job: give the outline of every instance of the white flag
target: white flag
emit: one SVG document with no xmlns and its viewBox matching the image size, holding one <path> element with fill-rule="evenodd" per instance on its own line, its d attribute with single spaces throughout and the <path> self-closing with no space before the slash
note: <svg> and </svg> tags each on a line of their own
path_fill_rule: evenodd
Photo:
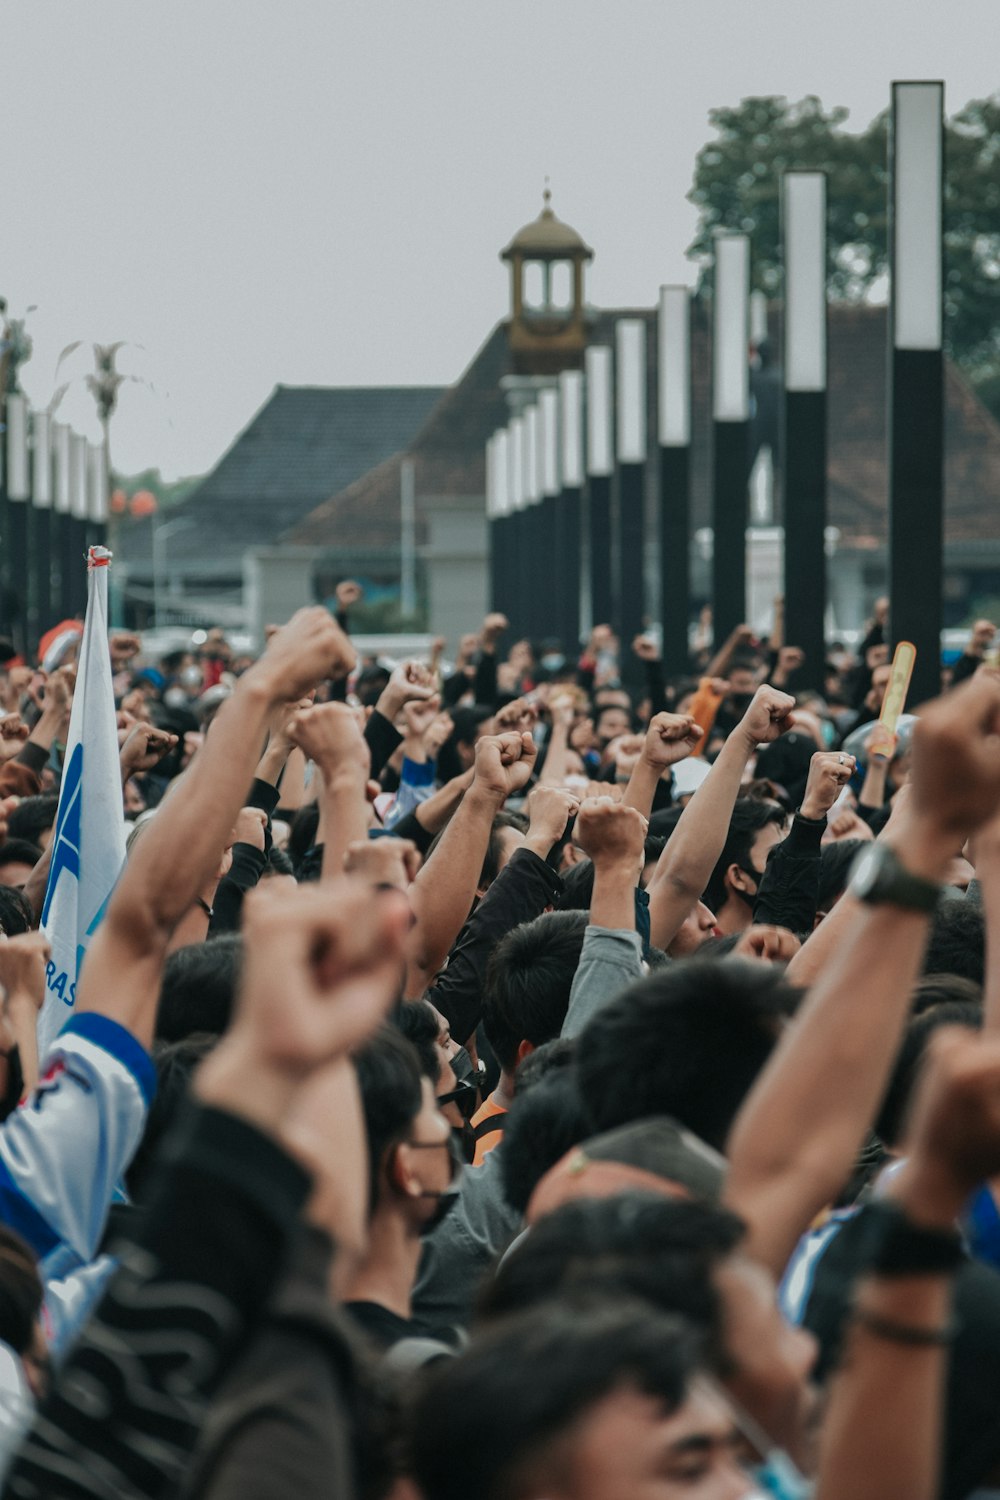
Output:
<svg viewBox="0 0 1000 1500">
<path fill-rule="evenodd" d="M 125 860 L 125 839 L 116 715 L 107 629 L 109 551 L 91 547 L 88 565 L 88 605 L 78 661 L 76 686 L 70 720 L 42 926 L 52 946 L 45 998 L 38 1025 L 39 1054 L 41 1058 L 73 1010 L 80 967 L 91 937 L 100 923 Z"/>
</svg>

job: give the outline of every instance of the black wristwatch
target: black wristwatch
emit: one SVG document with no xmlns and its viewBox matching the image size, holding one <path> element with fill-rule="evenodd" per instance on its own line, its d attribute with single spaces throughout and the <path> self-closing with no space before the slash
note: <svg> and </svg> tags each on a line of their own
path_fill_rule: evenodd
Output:
<svg viewBox="0 0 1000 1500">
<path fill-rule="evenodd" d="M 882 843 L 874 842 L 867 845 L 858 855 L 853 865 L 847 889 L 859 900 L 871 904 L 889 904 L 916 911 L 933 912 L 941 895 L 941 886 L 907 871 L 890 847 Z"/>
</svg>

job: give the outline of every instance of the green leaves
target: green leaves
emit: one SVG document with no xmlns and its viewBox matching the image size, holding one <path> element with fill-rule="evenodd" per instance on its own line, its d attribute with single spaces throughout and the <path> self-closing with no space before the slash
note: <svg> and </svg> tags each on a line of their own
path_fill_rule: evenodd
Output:
<svg viewBox="0 0 1000 1500">
<path fill-rule="evenodd" d="M 793 104 L 779 95 L 744 99 L 738 106 L 714 109 L 709 117 L 717 135 L 698 154 L 689 200 L 700 209 L 699 230 L 687 253 L 700 266 L 699 295 L 711 291 L 712 233 L 721 227 L 750 235 L 754 286 L 772 296 L 781 295 L 780 190 L 783 171 L 796 168 L 827 171 L 830 242 L 828 285 L 833 300 L 864 302 L 888 269 L 887 160 L 888 110 L 861 132 L 846 131 L 847 110 L 839 106 L 829 110 L 813 95 Z M 971 102 L 946 125 L 945 304 L 947 348 L 990 407 L 1000 415 L 1000 95 Z"/>
</svg>

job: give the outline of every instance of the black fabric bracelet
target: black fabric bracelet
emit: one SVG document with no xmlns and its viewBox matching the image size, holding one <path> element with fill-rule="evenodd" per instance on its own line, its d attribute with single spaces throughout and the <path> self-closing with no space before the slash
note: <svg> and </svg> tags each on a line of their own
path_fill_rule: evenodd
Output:
<svg viewBox="0 0 1000 1500">
<path fill-rule="evenodd" d="M 884 1202 L 874 1205 L 869 1211 L 873 1220 L 874 1240 L 871 1259 L 867 1268 L 870 1273 L 891 1277 L 931 1274 L 948 1274 L 954 1272 L 966 1257 L 959 1231 L 924 1227 L 914 1223 L 895 1205 Z"/>
<path fill-rule="evenodd" d="M 886 1340 L 913 1347 L 946 1347 L 952 1343 L 958 1330 L 958 1324 L 952 1320 L 938 1328 L 929 1328 L 900 1323 L 855 1306 L 852 1313 L 852 1322 L 874 1336 Z"/>
</svg>

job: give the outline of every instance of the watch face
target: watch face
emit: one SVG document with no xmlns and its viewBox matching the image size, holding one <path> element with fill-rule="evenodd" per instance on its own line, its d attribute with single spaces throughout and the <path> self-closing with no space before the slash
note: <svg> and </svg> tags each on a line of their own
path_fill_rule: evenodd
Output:
<svg viewBox="0 0 1000 1500">
<path fill-rule="evenodd" d="M 872 847 L 861 852 L 855 864 L 852 882 L 857 896 L 862 897 L 871 891 L 875 883 L 879 869 L 879 854 L 876 848 Z"/>
</svg>

